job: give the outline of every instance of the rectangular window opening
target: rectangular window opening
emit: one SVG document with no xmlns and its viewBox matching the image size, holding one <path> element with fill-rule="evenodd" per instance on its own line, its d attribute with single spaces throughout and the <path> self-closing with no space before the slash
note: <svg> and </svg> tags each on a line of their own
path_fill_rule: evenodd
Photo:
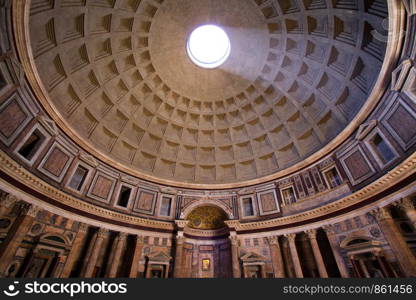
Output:
<svg viewBox="0 0 416 300">
<path fill-rule="evenodd" d="M 337 168 L 331 168 L 331 169 L 325 172 L 325 176 L 331 188 L 334 188 L 342 184 L 342 181 L 336 169 Z"/>
<path fill-rule="evenodd" d="M 69 186 L 70 187 L 75 190 L 80 191 L 86 178 L 89 170 L 82 166 L 78 166 L 71 179 Z"/>
<path fill-rule="evenodd" d="M 29 137 L 25 142 L 20 148 L 18 151 L 19 154 L 27 160 L 29 161 L 34 157 L 45 138 L 43 134 L 38 130 L 36 129 Z"/>
<path fill-rule="evenodd" d="M 162 201 L 161 205 L 160 214 L 162 216 L 170 216 L 171 210 L 171 205 L 172 199 L 169 197 L 162 197 Z"/>
<path fill-rule="evenodd" d="M 243 205 L 244 215 L 247 216 L 253 216 L 254 214 L 254 210 L 252 200 L 251 198 L 244 198 L 243 201 Z"/>
<path fill-rule="evenodd" d="M 294 191 L 292 187 L 288 187 L 290 188 L 283 189 L 282 192 L 283 197 L 285 204 L 291 204 L 296 202 L 296 199 Z"/>
<path fill-rule="evenodd" d="M 123 207 L 127 207 L 129 202 L 132 190 L 131 188 L 124 186 L 123 185 L 120 191 L 118 200 L 117 205 Z"/>
<path fill-rule="evenodd" d="M 371 140 L 373 147 L 381 160 L 382 160 L 384 164 L 385 164 L 391 161 L 395 158 L 395 154 L 394 153 L 390 147 L 382 137 L 378 134 L 376 134 Z"/>
<path fill-rule="evenodd" d="M 7 83 L 2 73 L 1 72 L 0 70 L 0 90 L 7 86 Z"/>
</svg>

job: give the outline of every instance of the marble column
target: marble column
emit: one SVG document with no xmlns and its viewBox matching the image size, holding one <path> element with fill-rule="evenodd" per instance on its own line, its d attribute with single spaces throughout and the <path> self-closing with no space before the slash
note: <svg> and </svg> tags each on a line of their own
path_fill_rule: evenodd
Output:
<svg viewBox="0 0 416 300">
<path fill-rule="evenodd" d="M 394 204 L 395 205 L 404 212 L 411 223 L 415 231 L 416 229 L 416 210 L 410 197 L 405 197 L 407 198 L 404 198 Z"/>
<path fill-rule="evenodd" d="M 334 230 L 333 226 L 327 225 L 329 226 L 324 226 L 323 228 L 327 236 L 329 243 L 331 247 L 334 258 L 338 267 L 339 272 L 342 278 L 349 278 L 350 276 L 347 265 L 346 265 L 345 261 L 340 252 L 340 248 L 336 238 L 335 230 Z"/>
<path fill-rule="evenodd" d="M 282 240 L 282 252 L 285 265 L 285 270 L 287 274 L 286 274 L 288 278 L 295 278 L 296 276 L 295 272 L 294 274 L 294 270 L 293 261 L 292 263 L 291 257 L 289 243 L 287 239 L 283 239 L 285 240 Z"/>
<path fill-rule="evenodd" d="M 51 277 L 54 278 L 62 278 L 61 276 L 63 269 L 65 261 L 65 256 L 59 256 L 57 259 L 56 265 L 54 267 Z"/>
<path fill-rule="evenodd" d="M 283 260 L 280 246 L 279 241 L 279 237 L 275 236 L 267 238 L 269 242 L 270 248 L 272 261 L 274 272 L 274 277 L 277 278 L 283 278 L 285 277 L 284 264 Z"/>
<path fill-rule="evenodd" d="M 6 269 L 12 261 L 15 255 L 17 250 L 21 244 L 25 237 L 27 233 L 30 229 L 37 214 L 40 209 L 39 207 L 29 204 L 22 204 L 20 210 L 20 214 L 15 220 L 8 232 L 4 240 L 0 245 L 0 277 L 4 277 L 6 273 Z"/>
<path fill-rule="evenodd" d="M 133 256 L 132 262 L 129 274 L 129 278 L 137 278 L 138 274 L 139 267 L 139 263 L 141 258 L 142 252 L 142 250 L 144 246 L 143 237 L 141 236 L 136 236 L 135 249 Z"/>
<path fill-rule="evenodd" d="M 5 193 L 1 193 L 0 198 L 0 217 L 5 215 L 12 207 L 18 200 L 17 197 L 14 196 L 10 194 Z"/>
<path fill-rule="evenodd" d="M 372 213 L 375 217 L 378 223 L 380 228 L 384 235 L 402 270 L 407 277 L 416 277 L 416 261 L 415 257 L 401 234 L 394 221 L 387 207 L 383 207 L 376 210 L 372 211 Z"/>
<path fill-rule="evenodd" d="M 303 273 L 299 257 L 298 252 L 296 248 L 295 240 L 296 238 L 296 234 L 292 233 L 291 234 L 287 234 L 284 236 L 288 239 L 290 252 L 291 253 L 291 257 L 297 278 L 303 278 Z"/>
<path fill-rule="evenodd" d="M 122 257 L 121 256 L 123 250 L 126 242 L 127 234 L 122 232 L 120 232 L 114 241 L 114 246 L 112 250 L 114 254 L 114 256 L 113 254 L 109 263 L 109 267 L 107 277 L 110 278 L 116 278 L 120 263 Z"/>
<path fill-rule="evenodd" d="M 87 253 L 83 271 L 82 273 L 82 277 L 86 278 L 90 278 L 93 276 L 98 257 L 101 249 L 101 247 L 106 236 L 108 236 L 109 231 L 106 229 L 100 228 L 94 235 Z"/>
<path fill-rule="evenodd" d="M 70 276 L 75 263 L 79 258 L 83 245 L 85 241 L 86 234 L 88 229 L 88 225 L 81 223 L 78 230 L 76 237 L 73 242 L 70 252 L 66 260 L 64 267 L 60 276 L 62 278 L 69 278 Z"/>
<path fill-rule="evenodd" d="M 361 258 L 359 258 L 358 261 L 361 269 L 364 274 L 365 277 L 367 278 L 371 278 L 370 273 L 369 275 L 368 269 L 363 259 Z"/>
<path fill-rule="evenodd" d="M 230 239 L 231 244 L 231 248 L 232 264 L 233 278 L 241 278 L 241 271 L 239 259 L 239 252 L 238 237 L 237 237 L 235 232 L 231 232 Z"/>
<path fill-rule="evenodd" d="M 349 259 L 353 268 L 353 270 L 357 278 L 364 278 L 364 275 L 362 271 L 361 272 L 361 268 L 357 262 L 352 254 L 350 257 L 349 255 Z"/>
<path fill-rule="evenodd" d="M 178 234 L 176 238 L 176 248 L 174 266 L 174 278 L 181 278 L 183 275 L 183 253 L 184 241 L 185 239 L 183 235 L 183 232 L 178 232 Z"/>
<path fill-rule="evenodd" d="M 317 233 L 315 229 L 311 229 L 313 230 L 309 230 L 305 231 L 309 239 L 317 266 L 318 268 L 319 274 L 321 278 L 328 278 L 328 274 L 322 256 L 318 243 L 316 236 Z"/>
</svg>

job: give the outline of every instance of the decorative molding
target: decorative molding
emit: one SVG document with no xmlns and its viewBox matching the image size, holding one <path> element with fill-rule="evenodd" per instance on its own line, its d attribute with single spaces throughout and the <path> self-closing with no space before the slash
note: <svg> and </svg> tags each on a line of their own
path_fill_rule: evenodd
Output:
<svg viewBox="0 0 416 300">
<path fill-rule="evenodd" d="M 171 222 L 165 222 L 154 220 L 146 219 L 125 214 L 106 209 L 71 196 L 45 182 L 22 167 L 5 153 L 0 150 L 0 170 L 22 183 L 45 196 L 73 209 L 81 211 L 97 216 L 97 218 L 106 218 L 111 224 L 111 220 L 135 226 L 146 227 L 156 229 L 173 231 L 174 227 Z M 34 197 L 33 195 L 29 195 L 29 197 Z"/>
<path fill-rule="evenodd" d="M 227 225 L 235 230 L 240 231 L 259 229 L 266 229 L 298 222 L 304 222 L 308 220 L 341 210 L 359 203 L 384 191 L 410 176 L 416 173 L 416 153 L 414 153 L 403 162 L 385 175 L 358 191 L 339 200 L 318 208 L 289 216 L 268 220 L 242 223 L 236 220 L 226 221 Z M 102 208 L 95 205 L 70 196 L 46 183 L 22 167 L 1 150 L 0 152 L 0 170 L 19 181 L 49 198 L 67 206 L 97 216 L 97 218 L 106 218 L 113 221 L 155 229 L 164 230 L 174 230 L 174 226 L 172 222 L 164 222 L 136 217 Z"/>
</svg>

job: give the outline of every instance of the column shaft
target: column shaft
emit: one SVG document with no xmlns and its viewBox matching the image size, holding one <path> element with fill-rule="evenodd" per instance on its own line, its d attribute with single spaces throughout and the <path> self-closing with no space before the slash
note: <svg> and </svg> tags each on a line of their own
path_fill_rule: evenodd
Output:
<svg viewBox="0 0 416 300">
<path fill-rule="evenodd" d="M 84 224 L 80 224 L 79 230 L 73 243 L 69 254 L 67 258 L 62 272 L 60 276 L 62 278 L 69 278 L 71 274 L 71 272 L 75 263 L 79 258 L 82 247 L 85 240 L 86 235 L 88 227 L 88 226 Z"/>
<path fill-rule="evenodd" d="M 291 255 L 292 260 L 297 278 L 303 278 L 303 273 L 299 257 L 295 242 L 296 234 L 287 234 L 286 236 L 288 239 L 289 243 L 289 247 Z"/>
<path fill-rule="evenodd" d="M 358 259 L 358 261 L 362 271 L 364 274 L 366 278 L 371 278 L 370 274 L 369 273 L 366 265 L 363 259 Z"/>
<path fill-rule="evenodd" d="M 120 233 L 117 237 L 114 242 L 115 245 L 114 250 L 114 254 L 112 257 L 112 261 L 110 261 L 110 267 L 108 273 L 108 277 L 111 278 L 116 278 L 121 259 L 122 258 L 121 256 L 123 249 L 125 245 L 127 235 L 124 233 Z"/>
<path fill-rule="evenodd" d="M 275 278 L 283 278 L 285 277 L 284 264 L 278 237 L 270 237 L 269 240 L 271 255 L 273 265 L 274 273 Z"/>
<path fill-rule="evenodd" d="M 340 249 L 333 229 L 332 226 L 325 226 L 324 229 L 326 233 L 329 243 L 331 247 L 334 258 L 338 267 L 339 272 L 342 278 L 349 278 L 350 276 L 349 272 L 343 257 L 342 256 L 340 252 Z"/>
<path fill-rule="evenodd" d="M 176 250 L 175 254 L 174 271 L 174 278 L 180 278 L 184 275 L 182 273 L 183 265 L 183 246 L 184 240 L 183 236 L 178 234 L 178 235 L 176 239 Z"/>
<path fill-rule="evenodd" d="M 143 238 L 139 236 L 136 236 L 136 240 L 135 249 L 132 261 L 131 270 L 130 268 L 129 278 L 137 278 L 139 266 L 140 259 L 142 254 L 142 250 L 144 245 L 143 242 Z"/>
<path fill-rule="evenodd" d="M 108 230 L 100 228 L 97 232 L 96 231 L 95 238 L 90 242 L 94 244 L 92 244 L 90 250 L 90 255 L 87 257 L 85 270 L 84 271 L 82 275 L 86 278 L 90 278 L 93 276 L 99 253 L 105 237 L 108 233 Z"/>
<path fill-rule="evenodd" d="M 415 257 L 404 239 L 398 229 L 387 208 L 383 207 L 373 212 L 373 214 L 376 218 L 378 222 L 379 226 L 383 233 L 402 270 L 407 277 L 416 277 L 416 261 Z"/>
<path fill-rule="evenodd" d="M 238 240 L 237 236 L 233 235 L 235 236 L 230 236 L 231 244 L 231 248 L 232 264 L 233 278 L 241 278 L 241 270 L 239 260 Z"/>
<path fill-rule="evenodd" d="M 321 278 L 328 278 L 328 274 L 319 247 L 316 237 L 316 230 L 311 230 L 306 232 L 309 238 L 316 263 L 318 268 L 319 274 Z"/>
</svg>

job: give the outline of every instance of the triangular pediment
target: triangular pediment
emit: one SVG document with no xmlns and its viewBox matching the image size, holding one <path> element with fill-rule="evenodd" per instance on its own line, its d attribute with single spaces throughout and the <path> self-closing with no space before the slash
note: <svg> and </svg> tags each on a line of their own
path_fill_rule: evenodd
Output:
<svg viewBox="0 0 416 300">
<path fill-rule="evenodd" d="M 265 261 L 266 259 L 265 257 L 254 252 L 251 252 L 247 253 L 240 258 L 242 261 L 246 262 L 261 261 Z"/>
<path fill-rule="evenodd" d="M 156 261 L 166 262 L 171 260 L 171 257 L 163 252 L 156 252 L 148 255 L 149 260 Z"/>
<path fill-rule="evenodd" d="M 359 140 L 363 140 L 368 134 L 371 130 L 377 126 L 377 120 L 372 120 L 372 121 L 365 123 L 360 126 L 356 135 L 356 139 Z"/>
</svg>

